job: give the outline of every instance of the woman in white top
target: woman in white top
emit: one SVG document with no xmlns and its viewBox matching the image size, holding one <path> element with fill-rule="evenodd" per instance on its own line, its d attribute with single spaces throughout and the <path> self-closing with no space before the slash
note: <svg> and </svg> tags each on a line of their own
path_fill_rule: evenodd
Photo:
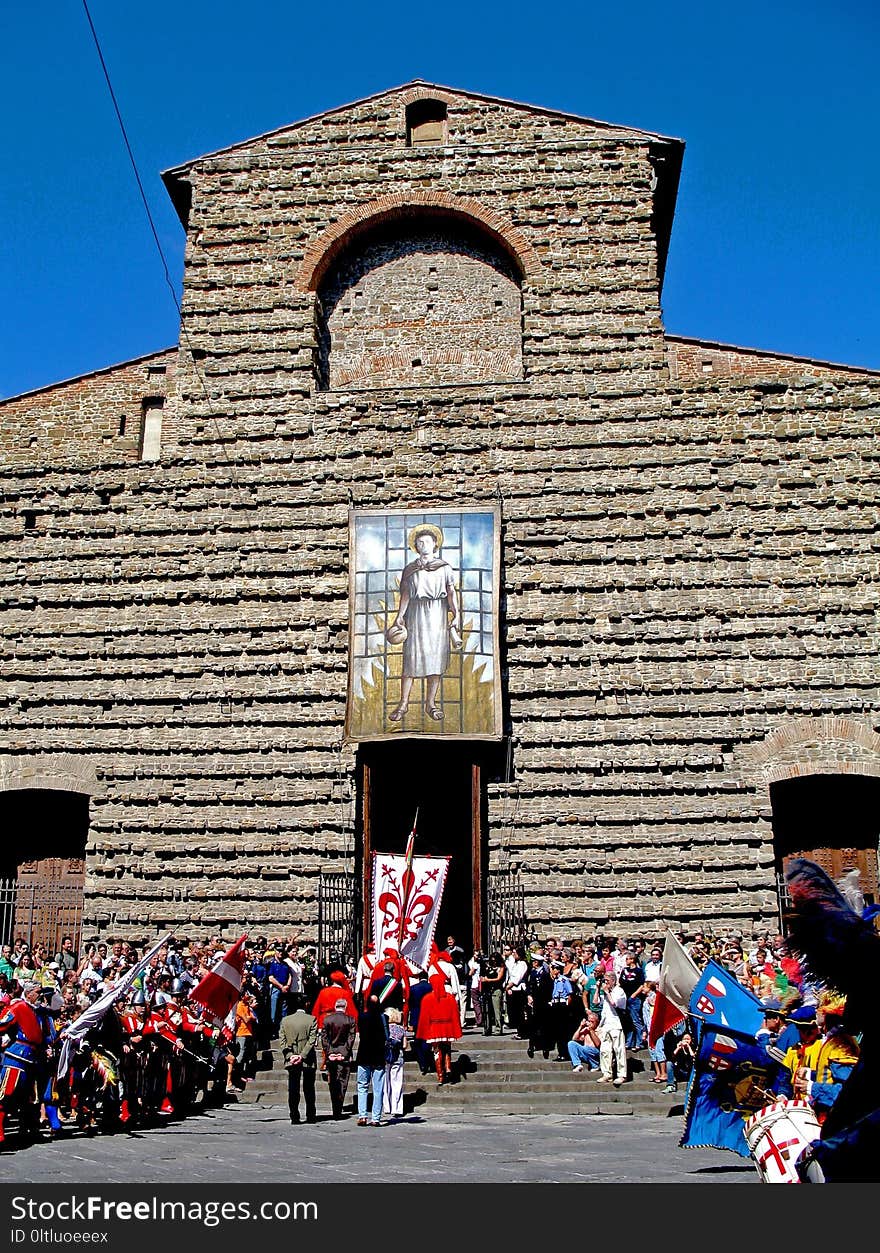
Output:
<svg viewBox="0 0 880 1253">
<path fill-rule="evenodd" d="M 505 987 L 508 1023 L 519 1039 L 525 1039 L 525 1012 L 527 991 L 526 982 L 529 966 L 525 959 L 524 950 L 518 946 L 514 949 L 512 958 L 507 965 L 508 975 Z"/>
</svg>

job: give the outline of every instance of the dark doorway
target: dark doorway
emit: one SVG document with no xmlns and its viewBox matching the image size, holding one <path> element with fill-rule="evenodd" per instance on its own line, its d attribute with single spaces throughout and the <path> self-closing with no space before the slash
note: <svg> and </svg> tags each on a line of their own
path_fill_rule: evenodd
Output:
<svg viewBox="0 0 880 1253">
<path fill-rule="evenodd" d="M 84 794 L 47 789 L 25 789 L 0 793 L 0 826 L 6 834 L 0 851 L 0 878 L 15 878 L 19 864 L 54 858 L 84 858 L 89 824 L 89 797 Z"/>
<path fill-rule="evenodd" d="M 835 880 L 851 869 L 859 869 L 861 889 L 868 903 L 875 903 L 878 897 L 878 832 L 880 828 L 880 778 L 864 775 L 812 774 L 771 784 L 770 793 L 773 817 L 774 849 L 783 923 L 789 907 L 783 878 L 785 867 L 792 857 L 803 856 L 817 863 Z"/>
<path fill-rule="evenodd" d="M 374 852 L 403 853 L 418 809 L 416 855 L 451 856 L 451 860 L 435 935 L 440 948 L 445 947 L 447 937 L 452 934 L 467 952 L 482 928 L 483 868 L 483 773 L 473 745 L 414 740 L 361 748 L 361 813 L 364 901 L 369 902 L 370 855 Z"/>
<path fill-rule="evenodd" d="M 63 935 L 70 934 L 78 946 L 81 926 L 84 888 L 85 856 L 89 822 L 89 797 L 84 794 L 46 789 L 24 789 L 0 793 L 0 826 L 7 834 L 0 853 L 0 930 L 5 941 L 19 935 L 32 945 L 42 942 L 54 953 Z"/>
</svg>

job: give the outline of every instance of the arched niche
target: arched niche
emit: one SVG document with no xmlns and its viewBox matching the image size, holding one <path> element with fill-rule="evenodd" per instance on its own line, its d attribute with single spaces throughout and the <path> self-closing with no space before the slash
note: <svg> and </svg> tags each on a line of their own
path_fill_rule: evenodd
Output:
<svg viewBox="0 0 880 1253">
<path fill-rule="evenodd" d="M 378 220 L 358 231 L 336 255 L 325 271 L 316 292 L 318 388 L 324 390 L 410 387 L 515 380 L 523 378 L 521 272 L 514 258 L 501 241 L 473 219 L 419 207 Z"/>
</svg>

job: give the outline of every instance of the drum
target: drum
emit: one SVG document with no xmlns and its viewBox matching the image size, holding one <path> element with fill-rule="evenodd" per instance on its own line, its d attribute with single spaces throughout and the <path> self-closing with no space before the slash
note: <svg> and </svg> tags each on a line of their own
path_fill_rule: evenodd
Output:
<svg viewBox="0 0 880 1253">
<path fill-rule="evenodd" d="M 795 1166 L 797 1159 L 806 1146 L 819 1138 L 820 1128 L 817 1116 L 807 1100 L 801 1098 L 792 1100 L 782 1099 L 760 1109 L 746 1121 L 744 1131 L 748 1147 L 762 1181 L 769 1183 L 800 1183 Z"/>
</svg>

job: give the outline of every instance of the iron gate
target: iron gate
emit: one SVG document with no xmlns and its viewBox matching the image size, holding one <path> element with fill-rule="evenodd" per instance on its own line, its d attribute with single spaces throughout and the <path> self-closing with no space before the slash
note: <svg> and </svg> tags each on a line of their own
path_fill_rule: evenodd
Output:
<svg viewBox="0 0 880 1253">
<path fill-rule="evenodd" d="M 527 924 L 524 888 L 517 870 L 493 870 L 488 875 L 487 890 L 488 924 L 488 950 L 500 950 L 505 943 L 524 944 L 527 940 Z"/>
<path fill-rule="evenodd" d="M 13 943 L 15 939 L 24 939 L 30 948 L 37 944 L 44 944 L 51 955 L 60 950 L 62 936 L 70 935 L 73 939 L 75 952 L 80 950 L 84 894 L 81 886 L 74 884 L 40 881 L 29 883 L 14 879 L 0 880 L 0 943 Z"/>
<path fill-rule="evenodd" d="M 341 965 L 340 959 L 347 959 L 355 962 L 357 958 L 356 915 L 356 875 L 348 872 L 322 872 L 319 876 L 318 909 L 318 960 L 321 965 L 331 962 Z"/>
</svg>

